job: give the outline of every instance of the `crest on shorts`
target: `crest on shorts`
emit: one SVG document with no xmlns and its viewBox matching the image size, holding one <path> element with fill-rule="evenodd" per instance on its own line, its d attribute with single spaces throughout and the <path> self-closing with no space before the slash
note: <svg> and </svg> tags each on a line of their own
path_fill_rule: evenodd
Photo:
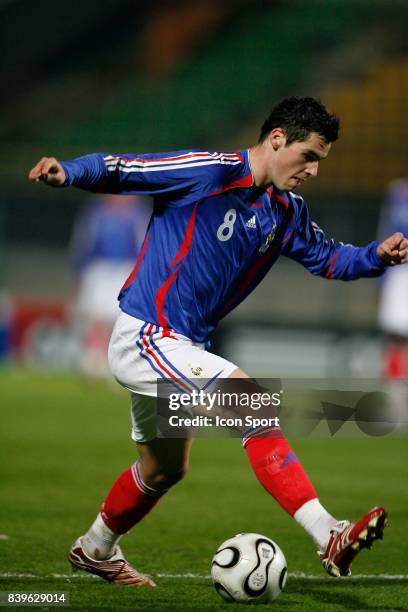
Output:
<svg viewBox="0 0 408 612">
<path fill-rule="evenodd" d="M 191 367 L 191 371 L 194 376 L 200 376 L 202 374 L 203 370 L 200 366 L 196 366 L 198 367 Z"/>
</svg>

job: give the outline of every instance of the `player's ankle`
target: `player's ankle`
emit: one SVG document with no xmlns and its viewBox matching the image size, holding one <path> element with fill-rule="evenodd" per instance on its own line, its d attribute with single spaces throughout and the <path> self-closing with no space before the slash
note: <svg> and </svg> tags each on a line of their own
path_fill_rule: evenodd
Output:
<svg viewBox="0 0 408 612">
<path fill-rule="evenodd" d="M 109 528 L 103 520 L 99 513 L 95 521 L 85 535 L 81 539 L 84 552 L 93 559 L 98 560 L 102 560 L 110 558 L 114 553 L 115 547 L 121 535 L 114 532 Z"/>
<path fill-rule="evenodd" d="M 98 561 L 105 560 L 109 559 L 113 553 L 113 549 L 105 547 L 102 548 L 95 543 L 88 534 L 81 537 L 81 544 L 84 552 L 90 559 Z"/>
<path fill-rule="evenodd" d="M 330 532 L 338 520 L 331 516 L 321 504 L 317 498 L 314 498 L 302 505 L 295 513 L 294 518 L 306 531 L 313 539 L 319 550 L 324 551 L 330 539 Z"/>
</svg>

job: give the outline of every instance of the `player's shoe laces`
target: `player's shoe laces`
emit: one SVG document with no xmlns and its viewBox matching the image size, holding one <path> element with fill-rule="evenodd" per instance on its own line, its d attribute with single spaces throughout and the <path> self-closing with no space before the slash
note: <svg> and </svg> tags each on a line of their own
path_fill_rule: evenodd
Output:
<svg viewBox="0 0 408 612">
<path fill-rule="evenodd" d="M 89 557 L 83 549 L 80 537 L 70 549 L 68 558 L 72 566 L 73 571 L 83 570 L 96 575 L 111 583 L 121 585 L 144 585 L 150 587 L 156 586 L 154 582 L 147 576 L 139 572 L 126 561 L 119 546 L 116 546 L 114 554 L 108 560 L 95 560 Z"/>
<path fill-rule="evenodd" d="M 324 567 L 329 574 L 335 577 L 346 576 L 352 575 L 350 569 L 352 562 L 358 553 L 364 548 L 370 549 L 374 541 L 383 538 L 383 530 L 388 525 L 387 514 L 383 508 L 379 507 L 375 507 L 366 514 L 355 523 L 351 523 L 348 521 L 339 521 L 331 531 L 331 536 L 325 551 L 323 552 L 318 552 Z"/>
</svg>

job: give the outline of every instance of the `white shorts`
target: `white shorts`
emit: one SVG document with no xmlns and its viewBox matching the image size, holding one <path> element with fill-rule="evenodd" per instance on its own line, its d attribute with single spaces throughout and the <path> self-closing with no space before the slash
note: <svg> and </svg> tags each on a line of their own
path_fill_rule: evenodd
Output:
<svg viewBox="0 0 408 612">
<path fill-rule="evenodd" d="M 209 379 L 228 378 L 237 366 L 225 359 L 206 351 L 203 344 L 192 342 L 189 338 L 172 331 L 170 336 L 163 335 L 163 328 L 140 320 L 121 312 L 115 324 L 110 342 L 108 355 L 110 368 L 117 381 L 131 393 L 132 438 L 137 442 L 146 442 L 160 435 L 157 422 L 157 379 L 172 380 L 179 391 L 186 391 L 185 384 L 188 388 L 195 379 L 199 387 L 199 379 Z"/>
<path fill-rule="evenodd" d="M 404 265 L 396 266 L 388 269 L 383 281 L 379 307 L 379 323 L 382 329 L 389 333 L 404 336 L 408 336 L 408 265 Z"/>
<path fill-rule="evenodd" d="M 94 261 L 87 266 L 80 278 L 77 306 L 78 316 L 90 321 L 97 321 L 105 323 L 112 327 L 120 311 L 117 298 L 123 284 L 130 273 L 134 265 L 134 261 L 130 260 L 120 261 L 111 261 L 103 259 Z"/>
</svg>

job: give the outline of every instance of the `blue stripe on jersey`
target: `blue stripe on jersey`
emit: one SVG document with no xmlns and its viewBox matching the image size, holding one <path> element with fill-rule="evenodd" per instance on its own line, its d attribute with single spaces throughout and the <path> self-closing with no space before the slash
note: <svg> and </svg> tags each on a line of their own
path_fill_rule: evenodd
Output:
<svg viewBox="0 0 408 612">
<path fill-rule="evenodd" d="M 193 163 L 197 165 L 201 164 L 206 165 L 210 162 L 234 165 L 242 162 L 242 158 L 237 154 L 211 153 L 206 152 L 191 152 L 186 154 L 157 158 L 148 158 L 145 156 L 128 158 L 124 156 L 106 156 L 103 158 L 106 165 L 110 171 L 118 167 L 137 170 L 142 169 L 150 170 L 156 168 L 164 169 L 181 167 Z"/>
</svg>

